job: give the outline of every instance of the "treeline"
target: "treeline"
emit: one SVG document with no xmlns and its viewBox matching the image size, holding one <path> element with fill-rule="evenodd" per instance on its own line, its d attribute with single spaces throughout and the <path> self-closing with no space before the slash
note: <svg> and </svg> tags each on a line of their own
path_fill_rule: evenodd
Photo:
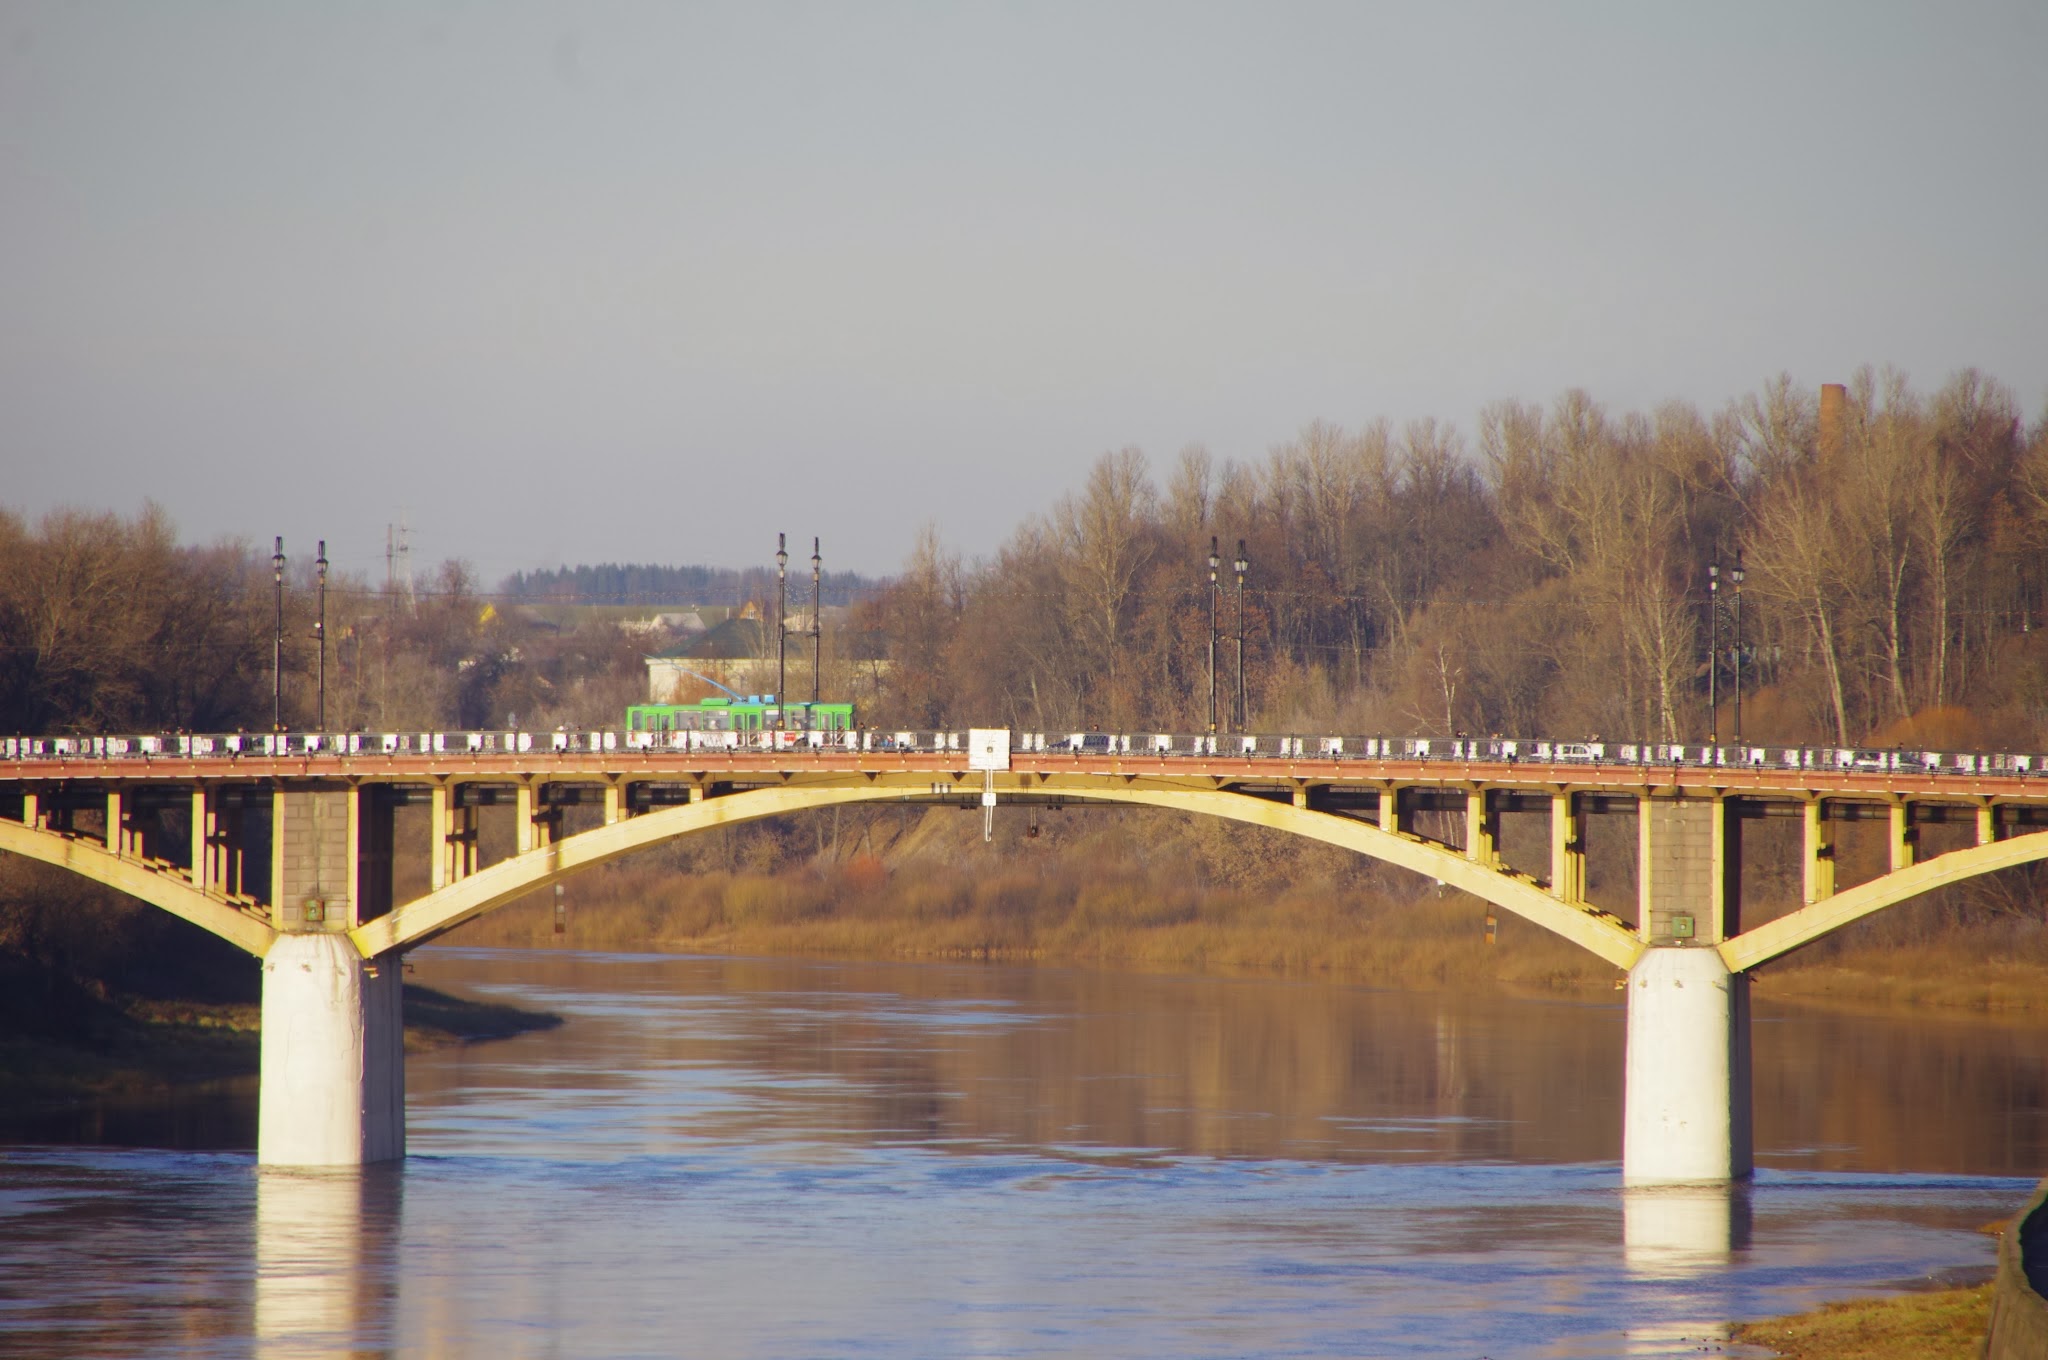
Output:
<svg viewBox="0 0 2048 1360">
<path fill-rule="evenodd" d="M 500 726 L 515 716 L 525 725 L 613 722 L 645 692 L 641 644 L 601 619 L 565 632 L 483 597 L 466 565 L 444 562 L 420 591 L 374 590 L 362 579 L 336 572 L 328 581 L 324 604 L 309 560 L 289 560 L 281 592 L 269 552 L 246 543 L 181 546 L 163 513 L 151 507 L 135 517 L 61 510 L 33 523 L 0 509 L 0 731 L 21 733 L 268 730 L 274 717 L 296 731 L 324 722 L 329 730 Z"/>
<path fill-rule="evenodd" d="M 499 593 L 508 600 L 558 604 L 671 606 L 712 605 L 742 606 L 748 602 L 775 599 L 776 577 L 773 567 L 727 568 L 702 565 L 606 564 L 517 572 L 504 580 Z M 821 571 L 820 592 L 824 605 L 843 606 L 873 595 L 880 583 L 856 572 Z M 793 550 L 789 570 L 793 601 L 809 602 L 809 561 L 802 553 Z"/>
<path fill-rule="evenodd" d="M 165 516 L 151 508 L 131 521 L 114 515 L 59 511 L 32 528 L 15 514 L 0 512 L 0 730 L 30 733 L 66 730 L 123 731 L 186 727 L 211 730 L 244 722 L 256 711 L 271 650 L 272 612 L 258 564 L 244 547 L 180 547 Z"/>
<path fill-rule="evenodd" d="M 1719 693 L 1719 736 L 1732 738 L 1734 689 L 1744 690 L 1744 735 L 1753 740 L 2028 745 L 2043 737 L 2048 649 L 2036 632 L 2048 567 L 2048 424 L 2027 428 L 2008 389 L 1972 371 L 1921 394 L 1898 374 L 1864 371 L 1823 400 L 1782 378 L 1710 415 L 1684 403 L 1616 413 L 1575 389 L 1545 408 L 1507 401 L 1486 408 L 1472 437 L 1434 420 L 1347 430 L 1317 422 L 1261 460 L 1217 462 L 1199 448 L 1182 453 L 1160 480 L 1136 449 L 1101 457 L 1082 486 L 987 557 L 966 565 L 927 530 L 896 580 L 864 610 L 889 637 L 894 665 L 880 720 L 925 725 L 1000 722 L 1031 729 L 1152 727 L 1199 731 L 1209 716 L 1210 543 L 1218 543 L 1216 704 L 1219 726 L 1232 725 L 1238 607 L 1233 561 L 1241 538 L 1248 560 L 1242 623 L 1249 728 L 1380 733 L 1605 734 L 1614 738 L 1704 740 Z"/>
</svg>

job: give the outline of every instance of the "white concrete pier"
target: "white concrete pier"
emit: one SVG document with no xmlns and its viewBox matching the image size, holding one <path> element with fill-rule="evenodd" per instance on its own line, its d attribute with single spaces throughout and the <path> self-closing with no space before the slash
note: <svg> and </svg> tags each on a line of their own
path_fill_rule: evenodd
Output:
<svg viewBox="0 0 2048 1360">
<path fill-rule="evenodd" d="M 379 961 L 364 961 L 346 936 L 325 933 L 280 934 L 262 961 L 263 981 L 258 1163 L 265 1166 L 338 1167 L 397 1159 L 404 1155 L 402 968 L 395 954 Z"/>
<path fill-rule="evenodd" d="M 1746 975 L 1731 974 L 1716 950 L 1704 947 L 1665 946 L 1648 948 L 1629 974 L 1623 1170 L 1625 1185 L 1688 1184 L 1746 1179 L 1752 1172 L 1749 1006 Z"/>
</svg>

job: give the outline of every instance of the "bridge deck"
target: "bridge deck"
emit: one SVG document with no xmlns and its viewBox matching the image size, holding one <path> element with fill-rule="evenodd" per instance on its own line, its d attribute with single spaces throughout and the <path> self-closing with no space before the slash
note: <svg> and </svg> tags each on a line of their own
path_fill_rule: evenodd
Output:
<svg viewBox="0 0 2048 1360">
<path fill-rule="evenodd" d="M 1690 793 L 1787 798 L 1917 799 L 2048 803 L 2048 779 L 2039 774 L 1793 769 L 1571 762 L 1415 760 L 1356 757 L 1255 757 L 1136 753 L 1014 752 L 995 782 L 1003 792 L 1028 792 L 1032 783 L 1063 775 L 1173 782 L 1211 788 L 1263 784 L 1472 787 L 1589 790 L 1653 796 Z M 0 763 L 0 785 L 43 782 L 140 783 L 303 780 L 455 782 L 589 781 L 797 781 L 809 776 L 921 776 L 979 785 L 983 771 L 971 769 L 965 753 L 817 750 L 782 751 L 419 752 L 297 755 L 42 757 Z"/>
</svg>

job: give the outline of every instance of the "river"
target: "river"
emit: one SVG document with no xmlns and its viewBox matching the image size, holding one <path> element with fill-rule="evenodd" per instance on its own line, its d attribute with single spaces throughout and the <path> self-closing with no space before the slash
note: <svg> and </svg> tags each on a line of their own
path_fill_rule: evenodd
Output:
<svg viewBox="0 0 2048 1360">
<path fill-rule="evenodd" d="M 32 1356 L 869 1357 L 1433 1356 L 1570 1358 L 1725 1353 L 1725 1325 L 1864 1291 L 1988 1276 L 1994 1244 L 1976 1228 L 2013 1211 L 2048 1164 L 2048 1030 L 2038 1024 L 1792 1010 L 1759 997 L 1755 1021 L 1758 1178 L 1745 1190 L 1622 1191 L 1618 1173 L 1623 1026 L 1619 997 L 1537 999 L 1245 977 L 1192 977 L 1048 968 L 431 949 L 414 954 L 415 982 L 562 1014 L 561 1029 L 408 1057 L 408 1161 L 361 1175 L 257 1172 L 250 1087 L 196 1093 L 166 1109 L 97 1111 L 0 1148 L 0 1354 Z"/>
</svg>

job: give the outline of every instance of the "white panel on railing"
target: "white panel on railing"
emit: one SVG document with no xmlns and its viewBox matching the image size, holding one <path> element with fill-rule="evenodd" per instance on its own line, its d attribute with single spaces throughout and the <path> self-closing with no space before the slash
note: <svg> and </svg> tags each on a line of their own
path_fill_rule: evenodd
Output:
<svg viewBox="0 0 2048 1360">
<path fill-rule="evenodd" d="M 1011 735 L 1008 729 L 976 728 L 969 731 L 968 765 L 970 770 L 989 771 L 1006 771 L 1011 768 Z"/>
</svg>

